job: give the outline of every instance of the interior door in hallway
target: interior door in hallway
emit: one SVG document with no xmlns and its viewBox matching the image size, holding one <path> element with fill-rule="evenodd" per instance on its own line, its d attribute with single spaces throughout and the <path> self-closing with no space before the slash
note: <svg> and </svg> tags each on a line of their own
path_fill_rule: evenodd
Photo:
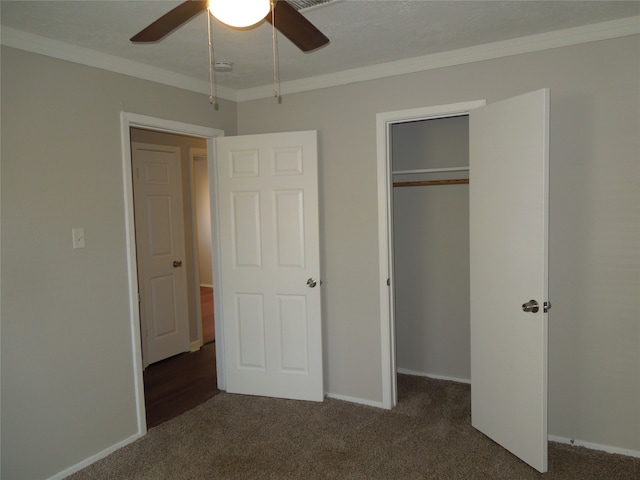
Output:
<svg viewBox="0 0 640 480">
<path fill-rule="evenodd" d="M 141 326 L 144 365 L 150 364 L 189 350 L 189 334 L 186 274 L 183 264 L 185 257 L 183 213 L 179 147 L 138 143 L 134 142 L 132 146 L 132 163 L 137 252 Z"/>
<path fill-rule="evenodd" d="M 222 292 L 222 301 L 227 392 L 319 401 L 324 400 L 323 381 L 317 171 L 317 143 L 315 131 L 216 138 L 217 156 Z"/>
</svg>

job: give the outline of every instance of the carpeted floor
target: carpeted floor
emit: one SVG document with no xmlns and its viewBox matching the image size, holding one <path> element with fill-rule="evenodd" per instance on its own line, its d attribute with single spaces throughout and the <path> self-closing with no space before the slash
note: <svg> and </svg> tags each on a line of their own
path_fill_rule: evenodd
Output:
<svg viewBox="0 0 640 480">
<path fill-rule="evenodd" d="M 540 474 L 500 447 L 470 426 L 470 387 L 463 384 L 401 375 L 399 379 L 399 405 L 391 411 L 330 399 L 317 403 L 234 395 L 221 393 L 194 409 L 149 431 L 148 435 L 68 478 L 72 480 L 113 479 L 407 479 L 565 480 L 640 480 L 640 459 L 553 443 L 549 446 L 549 473 Z"/>
</svg>

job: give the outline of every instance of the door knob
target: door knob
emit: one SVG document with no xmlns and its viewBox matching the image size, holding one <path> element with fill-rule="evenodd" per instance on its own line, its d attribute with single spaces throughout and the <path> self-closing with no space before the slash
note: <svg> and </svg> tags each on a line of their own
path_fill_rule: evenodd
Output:
<svg viewBox="0 0 640 480">
<path fill-rule="evenodd" d="M 523 311 L 526 312 L 537 313 L 539 310 L 539 305 L 537 301 L 532 299 L 528 302 L 524 303 L 522 306 Z"/>
<path fill-rule="evenodd" d="M 182 266 L 182 262 L 181 260 L 177 260 L 172 262 L 174 263 L 172 264 L 174 268 L 177 268 Z"/>
<path fill-rule="evenodd" d="M 311 288 L 314 288 L 317 284 L 316 280 L 312 279 L 314 278 L 309 278 L 307 281 L 307 286 Z"/>
</svg>

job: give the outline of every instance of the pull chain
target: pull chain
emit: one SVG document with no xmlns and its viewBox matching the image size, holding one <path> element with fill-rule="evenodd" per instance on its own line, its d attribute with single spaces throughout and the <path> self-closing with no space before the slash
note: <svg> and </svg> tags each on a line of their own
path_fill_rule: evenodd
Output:
<svg viewBox="0 0 640 480">
<path fill-rule="evenodd" d="M 213 105 L 215 110 L 219 110 L 219 106 L 217 102 L 216 96 L 217 92 L 217 87 L 215 79 L 214 62 L 214 53 L 212 40 L 212 36 L 211 17 L 207 10 L 208 38 L 209 68 L 209 79 L 210 93 L 209 102 Z"/>
<path fill-rule="evenodd" d="M 280 105 L 281 102 L 280 90 L 279 69 L 279 60 L 276 30 L 276 26 L 275 9 L 276 0 L 271 0 L 271 12 L 272 36 L 273 58 L 273 72 L 274 92 L 274 96 L 277 100 Z"/>
</svg>

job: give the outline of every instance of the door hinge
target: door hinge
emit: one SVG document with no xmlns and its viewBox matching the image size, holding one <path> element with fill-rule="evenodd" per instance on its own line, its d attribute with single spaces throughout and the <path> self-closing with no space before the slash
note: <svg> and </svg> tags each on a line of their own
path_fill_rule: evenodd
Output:
<svg viewBox="0 0 640 480">
<path fill-rule="evenodd" d="M 543 312 L 546 313 L 551 309 L 551 303 L 547 301 L 545 301 L 543 305 Z"/>
</svg>

